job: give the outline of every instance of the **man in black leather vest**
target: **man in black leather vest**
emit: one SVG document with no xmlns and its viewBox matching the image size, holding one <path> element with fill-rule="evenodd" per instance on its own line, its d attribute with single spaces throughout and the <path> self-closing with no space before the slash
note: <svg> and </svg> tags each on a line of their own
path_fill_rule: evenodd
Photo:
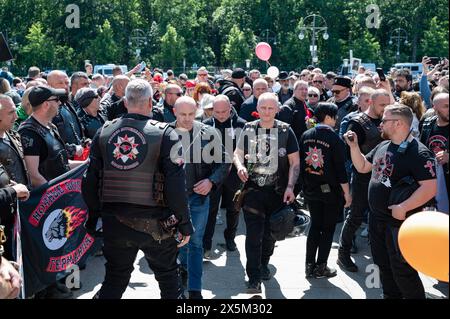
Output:
<svg viewBox="0 0 450 319">
<path fill-rule="evenodd" d="M 5 233 L 8 240 L 4 246 L 6 251 L 4 255 L 8 260 L 13 260 L 12 248 L 13 246 L 13 239 L 14 217 L 16 213 L 17 197 L 21 200 L 27 199 L 29 197 L 27 186 L 29 187 L 29 180 L 24 161 L 22 148 L 18 134 L 11 130 L 17 117 L 16 113 L 16 109 L 11 98 L 0 94 L 0 184 L 0 188 L 4 188 L 0 204 L 0 224 L 5 225 Z"/>
<path fill-rule="evenodd" d="M 95 298 L 106 299 L 119 299 L 127 287 L 133 270 L 133 264 L 139 250 L 143 251 L 150 267 L 154 272 L 160 288 L 162 299 L 173 299 L 184 298 L 177 263 L 177 249 L 187 243 L 193 230 L 190 222 L 185 183 L 185 173 L 180 161 L 176 157 L 178 145 L 178 136 L 167 124 L 150 120 L 153 92 L 147 81 L 135 80 L 129 83 L 126 89 L 125 100 L 128 113 L 122 117 L 106 123 L 97 133 L 92 142 L 89 168 L 83 184 L 83 194 L 91 212 L 102 212 L 104 243 L 103 253 L 106 259 L 106 275 L 102 287 Z M 178 227 L 180 243 L 174 237 L 175 227 Z"/>
<path fill-rule="evenodd" d="M 294 187 L 299 175 L 299 157 L 297 140 L 293 131 L 287 123 L 275 120 L 275 116 L 279 109 L 277 96 L 273 93 L 264 93 L 259 97 L 257 109 L 261 120 L 247 123 L 240 137 L 234 155 L 234 161 L 238 175 L 242 182 L 246 183 L 245 187 L 247 191 L 243 203 L 243 209 L 246 226 L 246 240 L 245 245 L 247 258 L 246 271 L 249 279 L 248 288 L 248 293 L 261 293 L 261 281 L 270 279 L 269 261 L 274 249 L 275 241 L 271 236 L 269 222 L 271 213 L 279 209 L 286 203 L 291 203 L 295 200 Z"/>
<path fill-rule="evenodd" d="M 30 185 L 30 181 L 24 160 L 23 150 L 19 134 L 12 130 L 15 120 L 17 119 L 16 108 L 10 97 L 4 95 L 0 95 L 0 163 L 4 166 L 10 177 L 14 182 L 19 184 Z"/>
<path fill-rule="evenodd" d="M 70 102 L 68 98 L 61 98 L 61 105 L 58 114 L 53 118 L 52 122 L 57 128 L 59 134 L 66 145 L 66 148 L 68 152 L 69 159 L 73 159 L 76 156 L 80 156 L 83 151 L 83 147 L 86 141 L 86 138 L 84 134 L 83 127 L 77 115 L 77 109 L 79 108 L 74 106 L 75 100 L 73 98 Z M 64 72 L 56 70 L 51 72 L 50 72 L 47 78 L 50 87 L 56 89 L 62 89 L 69 93 L 69 78 Z M 81 85 L 86 85 L 87 78 L 80 77 L 78 82 L 85 83 Z"/>
<path fill-rule="evenodd" d="M 368 187 L 371 173 L 363 174 L 359 173 L 353 168 L 352 170 L 351 189 L 353 200 L 350 209 L 343 226 L 340 237 L 340 244 L 337 264 L 346 270 L 355 273 L 358 269 L 355 263 L 351 260 L 350 255 L 353 237 L 363 221 L 364 215 L 369 208 L 368 197 Z M 370 98 L 371 102 L 368 109 L 364 112 L 359 113 L 350 119 L 348 126 L 347 131 L 353 131 L 357 136 L 360 149 L 363 155 L 367 154 L 383 140 L 379 128 L 385 107 L 390 104 L 390 93 L 382 89 L 378 89 L 373 92 Z"/>
<path fill-rule="evenodd" d="M 57 90 L 41 86 L 37 86 L 32 89 L 29 95 L 29 100 L 33 108 L 33 112 L 29 118 L 20 125 L 19 130 L 24 151 L 25 160 L 31 179 L 31 183 L 34 188 L 44 184 L 48 181 L 57 177 L 67 172 L 71 169 L 83 163 L 78 161 L 69 161 L 67 152 L 65 145 L 56 128 L 51 122 L 58 112 L 60 102 L 59 98 L 67 95 L 66 90 Z"/>
</svg>

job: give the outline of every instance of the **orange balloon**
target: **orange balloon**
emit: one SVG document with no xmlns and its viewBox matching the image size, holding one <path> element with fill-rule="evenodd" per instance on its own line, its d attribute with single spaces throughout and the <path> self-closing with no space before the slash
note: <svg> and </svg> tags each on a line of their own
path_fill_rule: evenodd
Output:
<svg viewBox="0 0 450 319">
<path fill-rule="evenodd" d="M 399 231 L 399 246 L 402 254 L 405 259 L 413 268 L 422 273 L 442 281 L 449 282 L 449 216 L 443 213 L 431 211 L 424 211 L 413 215 L 407 218 L 403 223 Z"/>
</svg>

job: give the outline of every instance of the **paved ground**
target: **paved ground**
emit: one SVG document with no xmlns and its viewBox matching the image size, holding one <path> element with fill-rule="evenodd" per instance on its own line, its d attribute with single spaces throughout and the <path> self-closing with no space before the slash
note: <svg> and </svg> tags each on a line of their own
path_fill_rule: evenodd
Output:
<svg viewBox="0 0 450 319">
<path fill-rule="evenodd" d="M 274 254 L 270 262 L 269 267 L 274 276 L 268 281 L 263 282 L 262 294 L 256 297 L 271 299 L 373 299 L 380 299 L 381 288 L 368 288 L 374 286 L 372 262 L 366 238 L 358 236 L 357 240 L 359 251 L 354 257 L 360 269 L 358 273 L 346 273 L 336 265 L 338 237 L 342 224 L 338 224 L 328 264 L 338 270 L 338 275 L 330 279 L 306 279 L 304 275 L 306 236 L 293 237 L 277 243 Z M 245 227 L 243 218 L 241 218 L 236 241 L 239 251 L 227 252 L 223 246 L 224 242 L 223 235 L 224 225 L 217 225 L 213 244 L 214 250 L 213 259 L 204 261 L 203 290 L 203 295 L 205 299 L 217 298 L 222 299 L 247 299 L 255 296 L 246 294 L 245 253 L 244 245 L 245 241 Z M 135 262 L 135 268 L 128 287 L 123 297 L 125 299 L 159 299 L 159 288 L 152 272 L 147 265 L 141 251 Z M 101 257 L 92 257 L 87 266 L 81 273 L 82 288 L 75 293 L 76 299 L 90 299 L 99 289 L 104 277 L 104 265 L 105 259 Z M 434 279 L 425 276 L 421 276 L 427 292 L 433 298 L 448 298 L 448 284 L 439 282 Z"/>
</svg>

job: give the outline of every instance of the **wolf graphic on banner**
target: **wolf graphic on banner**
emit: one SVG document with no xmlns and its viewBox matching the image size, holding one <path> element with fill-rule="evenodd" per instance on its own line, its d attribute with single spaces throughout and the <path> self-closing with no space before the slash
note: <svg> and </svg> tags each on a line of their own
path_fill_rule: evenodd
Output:
<svg viewBox="0 0 450 319">
<path fill-rule="evenodd" d="M 85 223 L 88 217 L 88 208 L 82 197 L 81 187 L 82 177 L 88 165 L 82 165 L 53 180 L 31 192 L 29 200 L 20 203 L 21 232 L 23 259 L 23 265 L 25 288 L 25 296 L 30 296 L 56 282 L 57 274 L 66 272 L 73 265 L 81 264 L 85 262 L 94 243 L 94 238 L 86 232 Z"/>
</svg>

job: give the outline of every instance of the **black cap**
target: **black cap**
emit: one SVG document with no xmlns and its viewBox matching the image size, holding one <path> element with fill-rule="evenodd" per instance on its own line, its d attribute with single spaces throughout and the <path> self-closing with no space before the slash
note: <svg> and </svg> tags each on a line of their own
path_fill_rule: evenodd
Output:
<svg viewBox="0 0 450 319">
<path fill-rule="evenodd" d="M 339 76 L 335 78 L 334 86 L 335 85 L 337 85 L 349 88 L 352 88 L 352 80 L 348 77 L 343 76 Z"/>
<path fill-rule="evenodd" d="M 66 90 L 62 89 L 55 89 L 47 87 L 41 86 L 37 86 L 33 87 L 28 96 L 29 101 L 32 106 L 32 107 L 36 107 L 40 105 L 46 101 L 52 96 L 61 97 L 67 96 L 67 94 Z"/>
<path fill-rule="evenodd" d="M 97 90 L 89 88 L 87 89 L 81 89 L 81 94 L 79 94 L 77 93 L 75 97 L 76 102 L 83 108 L 84 108 L 90 105 L 93 99 L 98 98 L 99 95 L 98 94 Z"/>
<path fill-rule="evenodd" d="M 285 71 L 281 71 L 279 74 L 278 78 L 276 79 L 279 80 L 288 80 L 290 78 L 288 73 Z"/>
<path fill-rule="evenodd" d="M 235 79 L 241 79 L 246 77 L 246 74 L 244 70 L 240 68 L 237 68 L 233 70 L 232 74 L 232 78 Z"/>
</svg>

